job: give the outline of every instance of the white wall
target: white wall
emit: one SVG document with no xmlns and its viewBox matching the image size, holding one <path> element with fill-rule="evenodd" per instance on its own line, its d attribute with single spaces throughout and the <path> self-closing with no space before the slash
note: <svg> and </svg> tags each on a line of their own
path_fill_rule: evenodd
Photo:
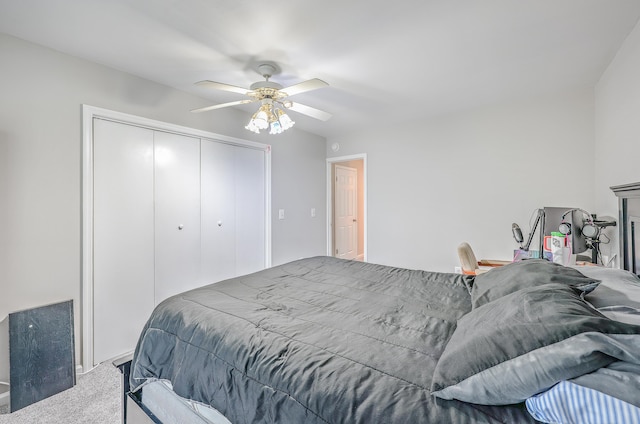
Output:
<svg viewBox="0 0 640 424">
<path fill-rule="evenodd" d="M 547 206 L 574 206 L 588 209 L 593 206 L 593 188 L 590 182 L 594 151 L 593 121 L 594 109 L 592 89 L 586 88 L 553 97 L 517 102 L 386 128 L 381 126 L 347 136 L 331 138 L 326 144 L 328 156 L 336 156 L 329 147 L 334 142 L 340 143 L 339 155 L 366 153 L 368 161 L 368 259 L 372 262 L 415 268 L 451 272 L 459 263 L 455 247 L 462 241 L 468 241 L 479 257 L 494 259 L 511 259 L 516 243 L 512 240 L 511 223 L 518 222 L 526 234 L 530 217 L 536 208 Z"/>
<path fill-rule="evenodd" d="M 274 265 L 306 257 L 326 254 L 326 170 L 324 142 L 319 142 L 315 139 L 288 137 L 288 132 L 278 135 L 278 145 L 273 145 L 272 162 L 272 223 L 273 266 Z M 285 220 L 278 220 L 278 209 L 285 209 Z M 311 217 L 311 208 L 316 209 L 316 217 Z"/>
<path fill-rule="evenodd" d="M 81 238 L 81 105 L 86 104 L 235 137 L 272 144 L 272 214 L 272 258 L 275 265 L 297 257 L 323 254 L 325 250 L 325 139 L 294 129 L 278 136 L 254 135 L 243 128 L 248 115 L 240 111 L 229 109 L 194 115 L 188 110 L 207 104 L 206 100 L 115 70 L 0 34 L 0 173 L 0 320 L 9 312 L 68 299 L 74 299 L 77 355 L 80 359 Z M 287 208 L 287 220 L 277 221 L 278 208 Z M 308 211 L 316 206 L 317 216 L 312 219 Z"/>
<path fill-rule="evenodd" d="M 640 24 L 637 24 L 596 86 L 595 91 L 595 139 L 596 143 L 594 173 L 595 189 L 595 199 L 597 210 L 604 214 L 618 218 L 618 202 L 610 187 L 616 185 L 639 182 L 640 178 Z M 610 255 L 619 252 L 617 238 L 610 246 Z"/>
</svg>

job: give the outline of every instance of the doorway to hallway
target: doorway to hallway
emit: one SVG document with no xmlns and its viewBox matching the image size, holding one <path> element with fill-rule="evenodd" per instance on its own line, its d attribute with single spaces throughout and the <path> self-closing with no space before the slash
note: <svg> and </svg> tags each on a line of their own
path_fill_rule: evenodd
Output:
<svg viewBox="0 0 640 424">
<path fill-rule="evenodd" d="M 328 178 L 327 189 L 328 194 L 327 205 L 327 254 L 334 257 L 364 261 L 367 257 L 366 198 L 366 154 L 327 159 L 327 174 Z"/>
</svg>

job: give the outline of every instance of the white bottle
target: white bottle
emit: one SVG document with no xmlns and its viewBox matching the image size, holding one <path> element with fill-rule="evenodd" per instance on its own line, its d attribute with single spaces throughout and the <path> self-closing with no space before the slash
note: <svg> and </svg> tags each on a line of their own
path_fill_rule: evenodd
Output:
<svg viewBox="0 0 640 424">
<path fill-rule="evenodd" d="M 565 250 L 565 235 L 559 232 L 551 232 L 551 242 L 552 262 L 564 265 L 566 264 L 564 256 Z"/>
</svg>

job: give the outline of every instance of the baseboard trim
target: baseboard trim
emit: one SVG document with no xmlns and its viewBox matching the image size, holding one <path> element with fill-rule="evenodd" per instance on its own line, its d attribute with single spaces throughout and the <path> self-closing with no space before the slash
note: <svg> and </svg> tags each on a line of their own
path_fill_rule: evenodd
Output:
<svg viewBox="0 0 640 424">
<path fill-rule="evenodd" d="M 0 394 L 0 406 L 9 406 L 10 402 L 10 391 L 3 392 L 5 393 Z"/>
</svg>

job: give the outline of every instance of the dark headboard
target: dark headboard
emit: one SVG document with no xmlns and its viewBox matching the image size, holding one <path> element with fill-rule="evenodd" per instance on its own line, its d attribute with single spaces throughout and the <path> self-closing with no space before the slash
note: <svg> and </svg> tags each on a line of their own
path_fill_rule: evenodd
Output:
<svg viewBox="0 0 640 424">
<path fill-rule="evenodd" d="M 627 184 L 610 187 L 619 200 L 619 237 L 621 264 L 623 269 L 631 271 L 636 274 L 640 274 L 640 182 L 637 183 Z"/>
</svg>

